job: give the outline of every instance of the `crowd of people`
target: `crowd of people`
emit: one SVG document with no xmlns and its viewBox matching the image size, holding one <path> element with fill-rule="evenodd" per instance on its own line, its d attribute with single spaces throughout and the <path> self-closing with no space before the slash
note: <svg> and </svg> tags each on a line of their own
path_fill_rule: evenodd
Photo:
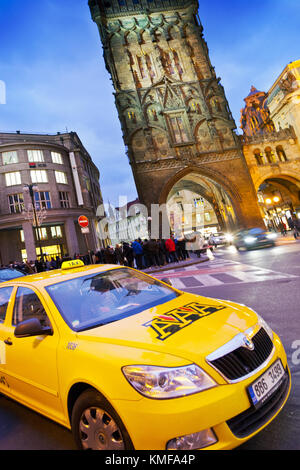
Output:
<svg viewBox="0 0 300 470">
<path fill-rule="evenodd" d="M 191 251 L 195 252 L 199 258 L 204 250 L 205 240 L 198 234 L 189 240 L 184 238 L 177 239 L 172 236 L 168 239 L 155 239 L 145 240 L 137 239 L 131 243 L 127 242 L 122 242 L 114 247 L 110 246 L 102 249 L 95 253 L 95 262 L 102 264 L 118 264 L 131 267 L 135 267 L 140 270 L 155 267 L 161 267 L 171 263 L 178 263 L 186 260 L 191 257 Z"/>
<path fill-rule="evenodd" d="M 117 264 L 136 268 L 140 270 L 155 267 L 159 267 L 164 266 L 170 263 L 178 263 L 186 260 L 191 257 L 191 250 L 200 258 L 202 252 L 207 251 L 204 249 L 205 241 L 198 233 L 192 239 L 177 239 L 172 236 L 166 240 L 156 240 L 152 239 L 148 240 L 144 240 L 138 239 L 132 242 L 122 242 L 114 247 L 110 246 L 103 248 L 96 252 L 90 252 L 86 255 L 75 253 L 72 258 L 67 255 L 62 258 L 58 256 L 54 257 L 21 262 L 11 262 L 6 267 L 17 269 L 27 274 L 30 274 L 58 269 L 60 268 L 63 262 L 73 259 L 79 259 L 83 261 L 85 265 L 94 264 Z"/>
</svg>

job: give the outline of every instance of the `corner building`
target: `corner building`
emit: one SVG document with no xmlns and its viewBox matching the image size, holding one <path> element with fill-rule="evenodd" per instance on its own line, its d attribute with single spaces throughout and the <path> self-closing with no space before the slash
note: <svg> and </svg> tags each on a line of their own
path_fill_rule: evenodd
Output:
<svg viewBox="0 0 300 470">
<path fill-rule="evenodd" d="M 104 59 L 115 89 L 115 99 L 129 160 L 133 173 L 140 201 L 150 209 L 151 205 L 168 203 L 174 193 L 174 187 L 178 191 L 187 190 L 205 199 L 212 206 L 221 229 L 233 229 L 239 226 L 262 226 L 262 221 L 253 184 L 243 155 L 240 141 L 235 132 L 236 127 L 222 86 L 209 59 L 208 48 L 203 36 L 203 29 L 198 14 L 198 0 L 90 0 L 89 4 L 93 19 L 98 25 L 104 53 Z"/>
<path fill-rule="evenodd" d="M 67 256 L 73 257 L 74 253 L 86 254 L 88 249 L 95 250 L 98 246 L 96 227 L 97 223 L 96 211 L 99 204 L 103 204 L 99 181 L 100 173 L 75 132 L 62 134 L 46 135 L 16 133 L 0 133 L 0 264 L 7 264 L 12 261 L 33 260 L 40 258 L 40 247 L 45 258 Z M 83 235 L 78 224 L 78 218 L 81 214 L 87 216 L 90 224 L 89 234 Z M 27 185 L 33 185 L 33 199 L 40 225 L 39 229 L 35 228 L 32 199 Z"/>
<path fill-rule="evenodd" d="M 252 86 L 249 96 L 244 99 L 246 105 L 241 111 L 241 120 L 243 151 L 253 183 L 258 195 L 262 216 L 267 227 L 279 230 L 283 223 L 287 227 L 292 227 L 291 221 L 300 218 L 300 59 L 288 64 L 267 93 L 259 91 Z"/>
</svg>

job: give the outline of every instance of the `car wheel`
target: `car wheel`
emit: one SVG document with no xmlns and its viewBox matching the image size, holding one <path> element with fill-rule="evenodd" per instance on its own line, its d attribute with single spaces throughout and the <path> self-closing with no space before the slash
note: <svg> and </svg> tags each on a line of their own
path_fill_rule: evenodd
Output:
<svg viewBox="0 0 300 470">
<path fill-rule="evenodd" d="M 73 435 L 78 448 L 84 450 L 102 450 L 106 451 L 113 450 L 117 451 L 122 450 L 129 450 L 134 448 L 129 436 L 120 418 L 109 403 L 100 393 L 93 389 L 88 389 L 80 395 L 75 404 L 73 409 L 71 422 Z"/>
</svg>

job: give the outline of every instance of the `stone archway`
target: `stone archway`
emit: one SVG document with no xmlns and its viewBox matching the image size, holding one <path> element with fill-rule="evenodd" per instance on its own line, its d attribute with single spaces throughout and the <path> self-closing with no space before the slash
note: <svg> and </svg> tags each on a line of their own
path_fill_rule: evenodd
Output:
<svg viewBox="0 0 300 470">
<path fill-rule="evenodd" d="M 183 232 L 188 233 L 199 229 L 201 232 L 225 230 L 233 231 L 237 228 L 238 224 L 235 207 L 239 199 L 238 195 L 233 196 L 232 187 L 230 192 L 214 179 L 206 175 L 201 174 L 195 171 L 182 172 L 178 175 L 175 182 L 170 182 L 162 192 L 161 198 L 165 199 L 170 226 L 173 231 Z M 235 204 L 232 202 L 235 198 Z"/>
<path fill-rule="evenodd" d="M 293 219 L 300 218 L 300 181 L 295 178 L 288 175 L 283 175 L 271 175 L 263 180 L 261 180 L 257 189 L 261 212 L 266 226 L 271 229 L 278 230 L 287 229 L 291 228 Z"/>
</svg>

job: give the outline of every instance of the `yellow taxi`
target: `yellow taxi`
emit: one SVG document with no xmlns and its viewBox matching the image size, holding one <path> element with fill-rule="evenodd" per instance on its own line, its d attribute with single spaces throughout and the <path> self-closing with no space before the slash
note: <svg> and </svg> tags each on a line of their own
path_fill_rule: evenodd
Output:
<svg viewBox="0 0 300 470">
<path fill-rule="evenodd" d="M 79 260 L 63 263 L 62 269 L 23 277 L 0 284 L 0 392 L 10 397 L 72 430 L 77 446 L 81 449 L 120 450 L 165 450 L 232 449 L 249 439 L 270 423 L 283 407 L 290 392 L 290 374 L 284 349 L 279 338 L 258 314 L 243 305 L 185 293 L 134 269 L 111 265 L 84 266 Z"/>
</svg>

